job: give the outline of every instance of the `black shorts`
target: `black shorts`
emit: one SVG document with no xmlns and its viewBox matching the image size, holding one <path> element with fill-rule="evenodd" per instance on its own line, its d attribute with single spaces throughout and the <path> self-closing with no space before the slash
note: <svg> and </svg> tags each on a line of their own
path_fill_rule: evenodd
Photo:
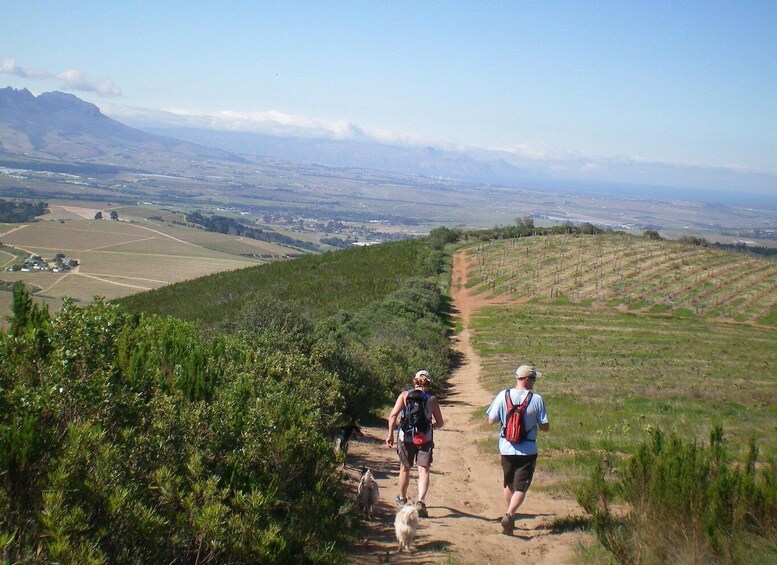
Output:
<svg viewBox="0 0 777 565">
<path fill-rule="evenodd" d="M 398 441 L 397 450 L 400 462 L 403 466 L 412 467 L 417 460 L 418 466 L 425 467 L 430 467 L 432 462 L 432 451 L 434 446 L 434 442 L 430 441 L 422 445 L 416 445 L 411 442 Z"/>
<path fill-rule="evenodd" d="M 501 461 L 503 470 L 504 482 L 504 487 L 512 487 L 513 491 L 518 491 L 525 492 L 528 490 L 533 478 L 534 471 L 536 466 L 537 454 L 532 455 L 501 455 Z"/>
</svg>

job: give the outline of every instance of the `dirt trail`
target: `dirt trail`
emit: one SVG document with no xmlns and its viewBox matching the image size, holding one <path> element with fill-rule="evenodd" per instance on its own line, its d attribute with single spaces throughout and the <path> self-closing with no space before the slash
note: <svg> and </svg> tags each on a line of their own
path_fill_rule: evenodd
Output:
<svg viewBox="0 0 777 565">
<path fill-rule="evenodd" d="M 393 530 L 398 465 L 395 452 L 385 446 L 386 428 L 363 428 L 366 437 L 350 444 L 347 473 L 355 489 L 359 469 L 363 465 L 372 468 L 381 490 L 381 501 L 373 521 L 364 523 L 359 533 L 361 541 L 348 554 L 348 563 L 426 563 L 499 564 L 529 562 L 536 564 L 556 565 L 574 563 L 574 550 L 585 536 L 578 532 L 556 532 L 551 527 L 554 519 L 580 515 L 581 511 L 573 500 L 546 494 L 533 487 L 522 506 L 513 537 L 502 535 L 499 520 L 504 511 L 500 467 L 496 446 L 497 428 L 485 433 L 473 429 L 472 417 L 485 418 L 484 412 L 492 396 L 479 385 L 480 362 L 470 343 L 469 316 L 485 301 L 477 300 L 467 294 L 465 255 L 459 251 L 454 257 L 452 290 L 455 313 L 461 321 L 464 330 L 454 338 L 454 346 L 462 361 L 450 376 L 450 392 L 441 404 L 446 423 L 444 429 L 436 431 L 430 490 L 426 498 L 429 517 L 421 520 L 414 552 L 398 552 Z M 534 485 L 541 485 L 549 476 L 542 470 L 542 446 L 540 437 L 540 455 Z M 477 445 L 484 441 L 493 445 L 493 453 L 483 456 Z M 408 496 L 414 501 L 417 475 L 413 469 Z M 552 426 L 552 403 L 548 408 Z"/>
</svg>

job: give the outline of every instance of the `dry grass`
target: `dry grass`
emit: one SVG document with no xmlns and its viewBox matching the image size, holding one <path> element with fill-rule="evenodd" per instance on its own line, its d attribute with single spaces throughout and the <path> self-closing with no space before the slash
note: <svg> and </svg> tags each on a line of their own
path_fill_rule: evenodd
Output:
<svg viewBox="0 0 777 565">
<path fill-rule="evenodd" d="M 122 221 L 81 219 L 77 220 L 34 222 L 14 231 L 15 226 L 4 226 L 3 243 L 26 251 L 36 253 L 48 259 L 59 253 L 79 260 L 80 264 L 76 270 L 65 275 L 47 272 L 0 272 L 0 279 L 10 281 L 19 280 L 40 288 L 41 296 L 52 300 L 55 307 L 64 296 L 88 302 L 97 294 L 110 299 L 222 271 L 237 269 L 257 264 L 256 260 L 210 248 L 221 244 L 234 252 L 239 248 L 248 256 L 263 247 L 233 241 L 235 237 L 151 222 L 141 224 Z M 10 313 L 7 307 L 0 303 L 0 316 Z M 271 249 L 279 251 L 278 246 L 267 244 Z M 6 252 L 0 255 L 0 261 L 5 260 Z"/>
</svg>

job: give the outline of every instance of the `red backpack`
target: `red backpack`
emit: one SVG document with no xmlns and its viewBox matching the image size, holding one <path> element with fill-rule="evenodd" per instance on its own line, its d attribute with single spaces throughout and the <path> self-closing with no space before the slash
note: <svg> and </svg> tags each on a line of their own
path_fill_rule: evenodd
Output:
<svg viewBox="0 0 777 565">
<path fill-rule="evenodd" d="M 520 442 L 525 439 L 528 431 L 525 427 L 525 412 L 533 393 L 529 391 L 522 403 L 516 407 L 512 402 L 509 388 L 505 392 L 505 396 L 507 408 L 507 416 L 505 425 L 503 431 L 503 436 L 512 443 Z"/>
</svg>

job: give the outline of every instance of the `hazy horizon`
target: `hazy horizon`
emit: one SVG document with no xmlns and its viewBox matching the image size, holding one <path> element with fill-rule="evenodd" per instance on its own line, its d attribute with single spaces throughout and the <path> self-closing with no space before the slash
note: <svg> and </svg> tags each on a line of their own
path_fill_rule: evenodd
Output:
<svg viewBox="0 0 777 565">
<path fill-rule="evenodd" d="M 38 93 L 62 89 L 98 105 L 105 114 L 132 125 L 144 120 L 162 125 L 341 140 L 363 140 L 410 147 L 427 146 L 470 152 L 479 148 L 499 152 L 508 162 L 587 182 L 644 184 L 655 178 L 659 186 L 777 194 L 777 74 L 772 70 L 777 50 L 777 4 L 759 2 L 547 3 L 488 2 L 478 3 L 267 2 L 256 5 L 217 5 L 196 1 L 180 6 L 132 2 L 117 4 L 86 1 L 76 11 L 63 4 L 14 3 L 0 46 L 0 73 L 8 85 Z"/>
</svg>

